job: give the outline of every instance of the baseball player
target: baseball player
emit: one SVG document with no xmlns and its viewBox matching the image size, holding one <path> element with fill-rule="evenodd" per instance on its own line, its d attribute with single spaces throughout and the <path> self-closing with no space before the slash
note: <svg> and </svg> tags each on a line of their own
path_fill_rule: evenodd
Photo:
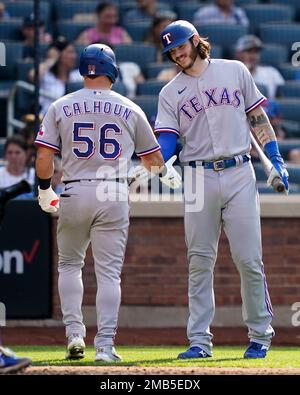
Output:
<svg viewBox="0 0 300 395">
<path fill-rule="evenodd" d="M 36 169 L 39 185 L 39 204 L 45 212 L 56 212 L 60 204 L 57 237 L 59 256 L 59 277 L 58 284 L 64 323 L 66 327 L 67 347 L 66 359 L 83 359 L 85 348 L 84 338 L 86 333 L 81 310 L 83 291 L 81 273 L 87 248 L 91 241 L 97 284 L 96 304 L 98 332 L 94 341 L 96 352 L 95 360 L 109 362 L 120 361 L 121 357 L 117 353 L 113 345 L 117 326 L 118 313 L 120 302 L 120 276 L 123 263 L 129 224 L 129 214 L 127 172 L 124 171 L 124 161 L 129 162 L 134 152 L 140 157 L 143 164 L 147 170 L 159 173 L 160 180 L 171 188 L 179 187 L 182 179 L 172 166 L 171 161 L 164 163 L 157 141 L 143 111 L 130 100 L 112 91 L 112 85 L 118 76 L 115 55 L 111 48 L 102 44 L 94 44 L 85 48 L 81 54 L 79 70 L 84 79 L 84 88 L 61 98 L 52 104 L 44 118 L 36 139 L 38 147 Z M 60 201 L 50 186 L 53 173 L 53 159 L 55 152 L 61 152 L 64 188 L 60 196 Z"/>
<path fill-rule="evenodd" d="M 173 154 L 177 138 L 181 139 L 183 148 L 180 154 L 180 160 L 183 165 L 196 169 L 202 167 L 204 174 L 204 209 L 197 212 L 185 212 L 185 232 L 188 251 L 189 273 L 189 317 L 187 331 L 190 347 L 187 351 L 179 354 L 178 359 L 212 357 L 212 335 L 210 331 L 210 325 L 213 319 L 215 308 L 213 286 L 213 271 L 216 259 L 219 238 L 222 225 L 228 238 L 232 257 L 241 277 L 241 289 L 243 305 L 243 318 L 249 332 L 250 344 L 244 355 L 245 358 L 264 358 L 270 345 L 274 331 L 271 324 L 273 314 L 263 267 L 259 205 L 254 171 L 250 159 L 250 127 L 260 141 L 273 164 L 273 168 L 268 181 L 269 186 L 278 175 L 283 181 L 288 193 L 288 174 L 278 148 L 275 134 L 261 105 L 266 99 L 258 90 L 247 68 L 239 61 L 216 59 L 210 59 L 210 44 L 200 36 L 194 26 L 186 21 L 178 20 L 168 25 L 161 34 L 163 52 L 174 62 L 182 68 L 181 72 L 162 89 L 159 96 L 158 113 L 154 131 L 161 134 L 158 139 L 165 161 Z"/>
</svg>

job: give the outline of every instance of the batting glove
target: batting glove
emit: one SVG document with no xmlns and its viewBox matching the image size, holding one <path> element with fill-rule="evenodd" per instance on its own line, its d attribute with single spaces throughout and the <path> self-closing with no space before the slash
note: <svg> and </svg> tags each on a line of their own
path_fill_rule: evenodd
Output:
<svg viewBox="0 0 300 395">
<path fill-rule="evenodd" d="M 48 189 L 44 190 L 40 189 L 40 187 L 38 187 L 38 198 L 39 204 L 43 211 L 47 212 L 48 213 L 54 213 L 58 211 L 59 205 L 59 198 L 55 192 L 53 190 L 51 186 Z"/>
<path fill-rule="evenodd" d="M 176 155 L 173 155 L 165 164 L 163 172 L 165 174 L 159 177 L 161 182 L 168 186 L 169 188 L 174 189 L 178 188 L 182 185 L 182 181 L 181 176 L 175 169 L 172 164 L 176 161 L 177 157 Z"/>
</svg>

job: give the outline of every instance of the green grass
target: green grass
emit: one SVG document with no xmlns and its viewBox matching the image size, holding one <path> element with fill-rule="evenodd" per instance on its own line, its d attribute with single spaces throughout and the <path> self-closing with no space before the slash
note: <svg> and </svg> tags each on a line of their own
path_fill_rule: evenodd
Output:
<svg viewBox="0 0 300 395">
<path fill-rule="evenodd" d="M 121 366 L 154 366 L 175 367 L 173 366 L 188 367 L 227 367 L 258 368 L 300 368 L 300 350 L 296 347 L 279 347 L 273 346 L 268 353 L 266 359 L 252 360 L 246 360 L 242 358 L 246 347 L 234 346 L 215 346 L 213 358 L 198 360 L 177 360 L 178 353 L 184 351 L 185 347 L 171 346 L 118 346 L 117 351 L 123 356 L 123 362 L 115 364 Z M 83 360 L 77 361 L 64 361 L 65 349 L 61 346 L 10 346 L 19 356 L 31 357 L 34 366 L 91 366 L 108 365 L 105 363 L 94 363 L 94 349 L 91 347 L 87 347 L 86 356 Z"/>
</svg>

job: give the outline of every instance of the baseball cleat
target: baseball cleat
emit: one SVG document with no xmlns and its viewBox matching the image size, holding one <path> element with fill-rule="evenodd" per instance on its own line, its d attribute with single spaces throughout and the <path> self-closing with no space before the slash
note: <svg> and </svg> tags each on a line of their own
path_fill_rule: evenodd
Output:
<svg viewBox="0 0 300 395">
<path fill-rule="evenodd" d="M 118 362 L 122 361 L 122 359 L 120 355 L 118 355 L 114 347 L 112 346 L 106 346 L 104 347 L 100 347 L 96 349 L 96 352 L 95 361 L 112 362 Z"/>
<path fill-rule="evenodd" d="M 32 363 L 31 359 L 27 358 L 18 358 L 10 349 L 6 348 L 0 347 L 0 374 L 15 373 L 20 371 L 27 367 Z"/>
<path fill-rule="evenodd" d="M 245 359 L 250 359 L 265 358 L 268 350 L 268 347 L 258 343 L 254 342 L 250 342 L 250 344 L 245 353 L 244 356 Z"/>
<path fill-rule="evenodd" d="M 82 336 L 78 334 L 74 334 L 68 337 L 68 342 L 66 354 L 65 359 L 81 359 L 85 357 L 85 344 L 84 340 Z"/>
<path fill-rule="evenodd" d="M 182 353 L 179 354 L 177 358 L 180 359 L 184 359 L 201 358 L 207 358 L 212 356 L 208 354 L 202 349 L 203 348 L 196 346 L 192 346 L 194 347 L 191 347 L 186 351 Z"/>
</svg>

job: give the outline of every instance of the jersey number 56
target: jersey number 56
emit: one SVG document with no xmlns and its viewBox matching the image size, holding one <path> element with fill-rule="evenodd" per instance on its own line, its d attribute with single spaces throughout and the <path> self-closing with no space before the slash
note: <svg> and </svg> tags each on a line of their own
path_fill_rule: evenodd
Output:
<svg viewBox="0 0 300 395">
<path fill-rule="evenodd" d="M 111 132 L 115 135 L 121 135 L 122 131 L 117 124 L 107 123 L 100 127 L 99 128 L 99 154 L 106 160 L 116 160 L 120 155 L 122 150 L 121 145 L 116 138 L 108 138 L 108 133 Z M 90 136 L 84 135 L 84 131 L 95 131 L 95 123 L 90 123 L 84 122 L 80 123 L 76 122 L 73 129 L 73 145 L 77 144 L 81 144 L 80 149 L 76 147 L 72 148 L 74 155 L 80 159 L 88 159 L 95 154 L 95 141 Z"/>
</svg>

